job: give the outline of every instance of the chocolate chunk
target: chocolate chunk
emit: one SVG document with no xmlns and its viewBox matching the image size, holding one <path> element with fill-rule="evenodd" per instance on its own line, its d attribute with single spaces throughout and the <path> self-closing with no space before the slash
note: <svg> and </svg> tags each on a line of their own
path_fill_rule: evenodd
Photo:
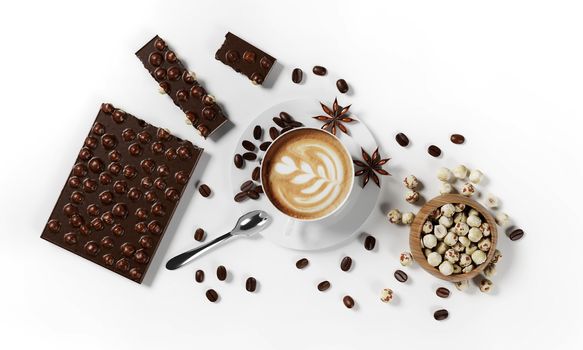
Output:
<svg viewBox="0 0 583 350">
<path fill-rule="evenodd" d="M 73 167 L 42 234 L 42 238 L 136 282 L 141 282 L 161 240 L 190 176 L 203 150 L 188 142 L 178 139 L 168 133 L 164 139 L 155 137 L 161 130 L 109 104 L 103 104 L 90 129 Z M 180 154 L 189 154 L 188 158 L 167 159 L 165 155 L 152 152 L 150 147 L 153 142 L 160 142 L 165 149 L 184 149 Z M 176 173 L 176 182 L 166 188 L 159 201 L 155 196 L 146 196 L 144 186 L 150 186 L 156 194 L 155 184 L 161 186 Z M 148 176 L 152 171 L 156 172 L 153 177 Z"/>
<path fill-rule="evenodd" d="M 450 290 L 444 287 L 439 287 L 438 289 L 437 287 L 436 294 L 437 296 L 443 298 L 448 298 L 450 294 Z"/>
<path fill-rule="evenodd" d="M 350 309 L 353 308 L 355 304 L 354 300 L 351 296 L 347 295 L 343 297 L 343 303 L 346 307 Z"/>
<path fill-rule="evenodd" d="M 245 286 L 246 286 L 246 290 L 249 292 L 255 292 L 257 287 L 257 282 L 255 278 L 254 277 L 250 277 L 248 278 L 247 278 Z"/>
<path fill-rule="evenodd" d="M 330 288 L 331 285 L 329 281 L 326 280 L 321 282 L 317 285 L 317 289 L 320 291 L 325 291 Z"/>
<path fill-rule="evenodd" d="M 216 273 L 217 277 L 220 281 L 224 281 L 227 277 L 227 272 L 226 268 L 222 265 L 221 265 L 217 267 L 217 269 Z"/>
<path fill-rule="evenodd" d="M 201 228 L 197 228 L 195 231 L 194 238 L 195 240 L 200 242 L 204 240 L 205 235 L 205 231 Z"/>
<path fill-rule="evenodd" d="M 199 186 L 199 193 L 205 198 L 210 196 L 212 192 L 209 186 L 205 184 L 203 184 Z"/>
<path fill-rule="evenodd" d="M 220 106 L 214 102 L 214 99 L 189 72 L 173 51 L 169 50 L 165 43 L 163 49 L 160 44 L 157 48 L 156 43 L 165 42 L 157 36 L 156 36 L 135 53 L 144 66 L 178 107 L 185 113 L 195 129 L 204 137 L 206 138 L 226 122 L 226 118 Z"/>
<path fill-rule="evenodd" d="M 400 282 L 403 283 L 407 281 L 408 280 L 408 276 L 404 271 L 400 270 L 396 270 L 394 273 L 394 277 Z"/>
<path fill-rule="evenodd" d="M 219 297 L 217 292 L 213 289 L 208 289 L 205 294 L 208 300 L 213 303 L 217 301 Z"/>
<path fill-rule="evenodd" d="M 308 266 L 309 262 L 307 258 L 300 258 L 296 263 L 296 267 L 299 269 L 303 269 Z"/>
<path fill-rule="evenodd" d="M 451 142 L 455 144 L 462 144 L 465 142 L 465 138 L 463 135 L 459 134 L 452 134 L 450 138 Z"/>
<path fill-rule="evenodd" d="M 350 257 L 346 256 L 342 259 L 340 266 L 341 270 L 347 272 L 345 271 L 349 271 L 352 265 L 352 260 Z"/>
<path fill-rule="evenodd" d="M 299 68 L 295 68 L 292 72 L 292 81 L 297 84 L 301 83 L 301 82 L 303 78 L 303 71 Z"/>
<path fill-rule="evenodd" d="M 243 74 L 249 78 L 254 84 L 261 85 L 268 75 L 276 60 L 275 58 L 266 53 L 233 34 L 229 32 L 225 35 L 225 41 L 215 54 L 215 58 L 236 71 Z"/>
<path fill-rule="evenodd" d="M 434 312 L 434 318 L 439 321 L 447 319 L 449 315 L 448 311 L 444 309 L 441 309 Z"/>
<path fill-rule="evenodd" d="M 314 74 L 321 76 L 323 76 L 327 74 L 327 69 L 325 67 L 321 66 L 314 66 L 312 70 Z"/>
<path fill-rule="evenodd" d="M 344 93 L 348 92 L 349 88 L 349 87 L 347 83 L 344 79 L 340 79 L 336 81 L 337 90 L 338 88 L 339 92 Z"/>
<path fill-rule="evenodd" d="M 409 144 L 409 138 L 403 133 L 398 133 L 395 137 L 396 140 L 399 145 L 403 147 L 407 147 Z"/>
<path fill-rule="evenodd" d="M 441 154 L 442 153 L 440 148 L 434 145 L 430 145 L 427 150 L 430 155 L 434 157 L 439 157 Z"/>
</svg>

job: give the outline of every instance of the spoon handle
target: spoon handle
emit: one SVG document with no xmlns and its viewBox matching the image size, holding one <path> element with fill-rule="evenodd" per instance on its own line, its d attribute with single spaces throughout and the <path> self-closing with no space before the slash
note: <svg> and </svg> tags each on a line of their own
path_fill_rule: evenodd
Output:
<svg viewBox="0 0 583 350">
<path fill-rule="evenodd" d="M 174 257 L 167 262 L 166 267 L 169 270 L 174 270 L 186 264 L 195 259 L 197 255 L 207 250 L 211 247 L 233 236 L 230 232 L 216 238 L 209 242 L 190 250 L 180 254 Z"/>
</svg>

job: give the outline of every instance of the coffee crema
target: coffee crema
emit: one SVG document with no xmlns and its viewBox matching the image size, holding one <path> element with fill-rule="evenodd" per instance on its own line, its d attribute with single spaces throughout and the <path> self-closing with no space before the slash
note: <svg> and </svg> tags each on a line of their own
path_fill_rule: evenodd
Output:
<svg viewBox="0 0 583 350">
<path fill-rule="evenodd" d="M 352 160 L 338 139 L 326 132 L 316 129 L 296 129 L 280 136 L 269 149 L 264 160 L 262 171 L 264 190 L 271 201 L 279 210 L 292 217 L 305 220 L 313 220 L 323 217 L 332 212 L 343 203 L 352 187 L 353 177 Z"/>
</svg>

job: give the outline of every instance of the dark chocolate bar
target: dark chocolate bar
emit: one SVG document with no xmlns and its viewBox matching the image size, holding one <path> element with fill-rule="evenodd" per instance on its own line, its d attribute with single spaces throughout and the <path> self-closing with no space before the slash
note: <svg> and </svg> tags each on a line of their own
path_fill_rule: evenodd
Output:
<svg viewBox="0 0 583 350">
<path fill-rule="evenodd" d="M 215 58 L 236 71 L 245 75 L 255 84 L 261 85 L 264 81 L 275 63 L 276 59 L 268 54 L 250 44 L 244 40 L 229 32 L 225 36 L 225 41 L 215 54 Z"/>
<path fill-rule="evenodd" d="M 103 104 L 80 151 L 42 234 L 42 238 L 136 282 L 141 283 L 160 241 L 163 236 L 185 188 L 203 150 L 190 142 L 171 135 L 167 130 L 155 127 L 109 104 Z"/>
<path fill-rule="evenodd" d="M 187 118 L 203 137 L 207 137 L 224 124 L 227 120 L 220 107 L 215 101 L 214 97 L 208 93 L 185 67 L 173 51 L 169 49 L 165 41 L 158 36 L 156 36 L 139 50 L 136 55 L 153 77 L 159 84 L 162 91 L 169 95 L 175 104 L 185 113 Z"/>
</svg>

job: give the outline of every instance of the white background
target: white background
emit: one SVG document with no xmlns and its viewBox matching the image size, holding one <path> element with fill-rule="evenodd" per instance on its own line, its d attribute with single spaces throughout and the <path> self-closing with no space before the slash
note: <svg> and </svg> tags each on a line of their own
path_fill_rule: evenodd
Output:
<svg viewBox="0 0 583 350">
<path fill-rule="evenodd" d="M 92 2 L 16 1 L 3 5 L 0 17 L 2 84 L 0 202 L 0 348 L 91 349 L 247 348 L 262 349 L 332 348 L 449 346 L 463 348 L 581 348 L 583 344 L 583 285 L 580 272 L 582 237 L 580 180 L 583 174 L 581 125 L 583 84 L 582 13 L 581 3 L 557 1 L 287 1 L 96 1 Z M 247 122 L 269 106 L 291 98 L 314 97 L 330 102 L 337 93 L 333 83 L 338 77 L 344 77 L 354 90 L 352 96 L 341 96 L 341 103 L 353 103 L 353 112 L 369 125 L 391 161 L 387 168 L 394 176 L 386 181 L 380 205 L 362 230 L 377 236 L 377 250 L 368 253 L 358 240 L 329 251 L 306 254 L 277 247 L 264 238 L 235 241 L 181 270 L 169 272 L 161 266 L 168 258 L 194 245 L 193 230 L 201 225 L 214 235 L 228 230 L 240 212 L 232 202 L 227 175 L 235 143 Z M 194 194 L 193 182 L 167 233 L 143 285 L 135 284 L 38 238 L 100 103 L 107 100 L 150 122 L 165 127 L 205 148 L 210 160 L 196 174 L 217 191 L 209 200 Z M 502 198 L 503 208 L 527 233 L 523 241 L 511 242 L 502 235 L 499 246 L 503 253 L 494 292 L 486 296 L 475 289 L 463 294 L 452 288 L 452 296 L 444 301 L 433 294 L 436 287 L 444 285 L 417 267 L 407 268 L 411 281 L 401 285 L 392 278 L 401 251 L 408 249 L 408 230 L 385 222 L 380 206 L 414 210 L 403 199 L 402 177 L 412 172 L 425 182 L 424 197 L 437 194 L 436 168 L 462 163 L 482 169 L 488 178 L 481 190 L 490 191 Z M 236 127 L 217 142 L 199 139 L 167 96 L 158 95 L 155 83 L 133 53 L 155 34 L 163 36 L 225 107 Z M 277 57 L 284 68 L 271 89 L 256 87 L 213 58 L 229 29 Z M 399 131 L 407 133 L 414 143 L 407 149 L 398 148 L 392 136 Z M 382 287 L 394 288 L 396 300 L 388 306 L 377 300 Z M 298 65 L 308 74 L 304 85 L 291 84 L 291 70 Z M 214 268 L 223 263 L 233 275 L 227 283 L 215 280 Z M 244 292 L 244 279 L 251 274 L 261 282 L 256 294 Z M 444 158 L 432 159 L 424 150 L 430 142 L 443 146 Z M 356 261 L 352 272 L 341 272 L 337 263 L 347 253 Z M 441 306 L 451 310 L 446 322 L 434 321 L 432 312 Z M 220 303 L 210 304 L 203 295 L 210 286 L 221 294 Z M 447 141 L 453 131 L 465 134 L 468 141 L 461 147 Z M 327 66 L 330 74 L 319 78 L 308 72 L 315 63 Z M 340 300 L 345 293 L 354 296 L 358 307 L 348 311 Z M 309 269 L 297 271 L 293 263 L 303 255 L 311 259 Z M 333 283 L 328 292 L 320 294 L 314 286 L 324 277 Z M 196 268 L 207 271 L 207 280 L 200 286 L 192 280 Z"/>
</svg>

